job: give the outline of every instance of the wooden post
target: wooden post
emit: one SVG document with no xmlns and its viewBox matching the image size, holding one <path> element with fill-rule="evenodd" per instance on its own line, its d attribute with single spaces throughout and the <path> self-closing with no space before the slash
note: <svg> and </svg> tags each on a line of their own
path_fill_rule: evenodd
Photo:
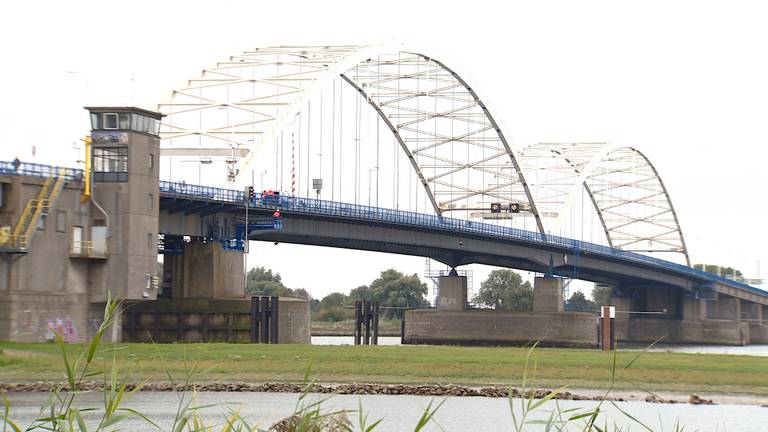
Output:
<svg viewBox="0 0 768 432">
<path fill-rule="evenodd" d="M 270 328 L 269 317 L 269 297 L 265 296 L 260 297 L 261 306 L 260 307 L 261 334 L 260 343 L 269 343 Z"/>
<path fill-rule="evenodd" d="M 361 314 L 362 310 L 362 301 L 355 301 L 355 315 L 354 340 L 354 345 L 361 345 L 361 322 L 362 318 Z"/>
<path fill-rule="evenodd" d="M 371 306 L 372 306 L 370 301 L 363 301 L 363 308 L 365 329 L 364 344 L 366 345 L 370 345 L 371 339 Z"/>
<path fill-rule="evenodd" d="M 373 334 L 372 345 L 378 345 L 378 335 L 379 331 L 378 327 L 379 323 L 379 303 L 374 301 L 373 306 Z"/>
<path fill-rule="evenodd" d="M 603 306 L 601 309 L 601 342 L 602 350 L 607 351 L 614 349 L 615 329 L 614 331 L 615 311 L 615 307 L 611 306 Z"/>
</svg>

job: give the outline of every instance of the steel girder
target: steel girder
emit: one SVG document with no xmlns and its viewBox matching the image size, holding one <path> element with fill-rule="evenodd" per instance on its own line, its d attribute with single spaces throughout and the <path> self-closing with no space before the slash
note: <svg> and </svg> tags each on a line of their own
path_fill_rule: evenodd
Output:
<svg viewBox="0 0 768 432">
<path fill-rule="evenodd" d="M 614 146 L 604 143 L 540 143 L 524 148 L 520 153 L 522 163 L 542 213 L 555 221 L 548 227 L 557 230 L 583 187 L 595 209 L 609 245 L 624 250 L 640 252 L 670 252 L 682 254 L 689 266 L 690 259 L 678 218 L 667 190 L 655 167 L 645 155 L 634 147 Z"/>
<path fill-rule="evenodd" d="M 359 91 L 391 130 L 408 158 L 437 214 L 459 210 L 487 210 L 491 203 L 518 203 L 523 211 L 534 215 L 539 232 L 544 232 L 543 223 L 517 156 L 506 140 L 499 126 L 477 94 L 458 74 L 440 62 L 425 55 L 406 51 L 401 47 L 363 46 L 290 46 L 262 48 L 248 51 L 203 70 L 201 77 L 174 91 L 170 101 L 159 105 L 159 110 L 167 115 L 162 124 L 163 154 L 184 155 L 199 155 L 204 151 L 216 156 L 231 150 L 230 179 L 237 174 L 236 162 L 241 168 L 249 163 L 257 149 L 272 142 L 278 131 L 292 121 L 304 102 L 320 82 L 340 76 Z M 237 160 L 244 148 L 250 151 L 244 159 Z"/>
</svg>

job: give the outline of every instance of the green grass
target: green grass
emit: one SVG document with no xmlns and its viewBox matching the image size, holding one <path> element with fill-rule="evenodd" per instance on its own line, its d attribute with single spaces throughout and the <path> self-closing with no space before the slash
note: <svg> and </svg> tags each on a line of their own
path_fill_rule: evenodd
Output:
<svg viewBox="0 0 768 432">
<path fill-rule="evenodd" d="M 301 381 L 309 365 L 315 378 L 322 383 L 348 382 L 402 383 L 510 384 L 519 385 L 528 348 L 453 347 L 427 346 L 332 346 L 221 344 L 119 344 L 118 365 L 132 376 L 150 380 L 164 381 L 169 373 L 181 373 L 192 363 L 197 363 L 202 372 L 196 381 Z M 617 387 L 633 388 L 625 379 L 655 391 L 666 390 L 768 394 L 768 360 L 762 357 L 646 352 L 628 369 L 622 369 L 638 354 L 634 352 L 619 352 L 617 358 Z M 568 385 L 572 388 L 607 388 L 611 382 L 612 354 L 595 350 L 537 348 L 533 354 L 534 369 L 532 374 L 536 385 L 550 387 Z M 0 342 L 0 382 L 21 382 L 63 379 L 60 348 L 56 344 Z M 83 349 L 83 345 L 72 344 L 65 347 L 73 356 Z M 109 349 L 112 345 L 104 344 L 101 349 Z"/>
</svg>

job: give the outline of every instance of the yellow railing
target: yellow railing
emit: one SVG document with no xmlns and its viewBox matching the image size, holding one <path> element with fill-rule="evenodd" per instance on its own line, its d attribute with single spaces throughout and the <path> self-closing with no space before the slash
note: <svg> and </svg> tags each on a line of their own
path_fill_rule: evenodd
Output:
<svg viewBox="0 0 768 432">
<path fill-rule="evenodd" d="M 47 179 L 41 188 L 36 199 L 30 199 L 27 203 L 20 217 L 18 222 L 6 243 L 15 249 L 27 249 L 32 236 L 41 217 L 48 214 L 51 206 L 61 192 L 65 182 L 65 168 L 59 168 L 57 177 L 51 177 Z"/>
<path fill-rule="evenodd" d="M 82 241 L 72 241 L 70 244 L 70 255 L 83 257 L 106 258 L 107 254 L 107 246 L 106 242 Z"/>
</svg>

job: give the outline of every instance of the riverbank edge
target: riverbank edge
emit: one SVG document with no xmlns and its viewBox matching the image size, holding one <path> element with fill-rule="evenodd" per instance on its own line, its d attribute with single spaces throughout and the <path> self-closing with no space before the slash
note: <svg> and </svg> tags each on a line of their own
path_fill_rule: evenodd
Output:
<svg viewBox="0 0 768 432">
<path fill-rule="evenodd" d="M 361 383 L 341 384 L 310 384 L 273 382 L 251 383 L 242 382 L 220 383 L 201 383 L 189 384 L 165 382 L 150 382 L 141 384 L 139 391 L 168 392 L 246 392 L 269 393 L 306 393 L 353 395 L 401 395 L 447 397 L 480 397 L 505 398 L 510 396 L 540 399 L 545 397 L 553 390 L 545 389 L 527 389 L 523 391 L 517 387 L 494 386 L 479 387 L 450 384 L 426 384 L 422 385 Z M 666 392 L 647 394 L 640 391 L 612 390 L 606 397 L 606 391 L 591 389 L 572 389 L 558 393 L 553 399 L 557 400 L 635 402 L 706 405 L 721 404 L 750 405 L 768 408 L 768 398 L 755 395 L 712 393 L 699 395 L 675 392 Z M 47 392 L 55 387 L 62 386 L 63 390 L 69 390 L 69 385 L 44 382 L 32 383 L 0 383 L 0 392 L 14 393 L 29 392 Z M 85 381 L 78 386 L 78 391 L 99 391 L 105 388 L 103 382 L 93 381 Z M 125 387 L 128 391 L 135 389 L 138 384 L 130 383 Z"/>
</svg>

